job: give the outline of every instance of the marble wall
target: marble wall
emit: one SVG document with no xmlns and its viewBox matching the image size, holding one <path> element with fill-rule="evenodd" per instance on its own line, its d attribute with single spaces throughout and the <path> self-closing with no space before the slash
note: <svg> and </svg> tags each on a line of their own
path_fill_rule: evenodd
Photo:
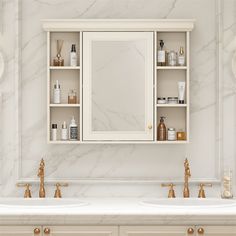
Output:
<svg viewBox="0 0 236 236">
<path fill-rule="evenodd" d="M 0 51 L 3 51 L 6 62 L 6 67 L 4 75 L 0 80 L 0 90 L 3 94 L 3 98 L 1 114 L 1 171 L 2 188 L 1 195 L 6 196 L 21 196 L 22 190 L 15 189 L 15 183 L 18 178 L 22 180 L 37 180 L 36 174 L 40 158 L 45 157 L 47 180 L 63 180 L 71 182 L 70 191 L 65 191 L 67 196 L 163 196 L 167 193 L 159 188 L 159 182 L 176 180 L 180 181 L 183 177 L 183 161 L 186 156 L 190 159 L 193 181 L 219 180 L 220 166 L 229 165 L 234 168 L 236 124 L 236 115 L 235 104 L 236 100 L 235 78 L 232 73 L 231 60 L 235 48 L 232 43 L 235 39 L 236 23 L 235 14 L 236 2 L 232 0 L 132 0 L 24 0 L 2 0 L 2 35 L 0 32 Z M 46 36 L 41 27 L 41 20 L 47 18 L 177 18 L 196 18 L 195 28 L 191 35 L 191 125 L 191 142 L 187 145 L 57 145 L 47 145 L 46 137 Z M 20 27 L 20 65 L 21 75 L 18 79 L 16 59 L 18 42 L 16 37 L 17 27 Z M 219 186 L 216 184 L 208 193 L 213 196 L 219 195 Z M 51 193 L 53 188 L 49 186 L 47 190 Z M 197 195 L 195 186 L 192 195 Z M 217 59 L 220 52 L 222 61 Z M 180 196 L 180 186 L 176 190 Z M 221 18 L 222 29 L 218 24 Z M 219 156 L 223 161 L 220 163 Z M 34 190 L 38 187 L 33 185 Z M 221 33 L 219 38 L 219 29 Z"/>
</svg>

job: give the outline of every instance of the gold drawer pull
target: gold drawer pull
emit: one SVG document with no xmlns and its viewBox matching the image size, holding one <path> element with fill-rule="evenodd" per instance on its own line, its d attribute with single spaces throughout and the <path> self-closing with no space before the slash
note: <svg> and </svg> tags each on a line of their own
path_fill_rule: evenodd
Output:
<svg viewBox="0 0 236 236">
<path fill-rule="evenodd" d="M 40 229 L 39 228 L 35 228 L 34 231 L 35 236 L 36 235 L 40 234 Z"/>
<path fill-rule="evenodd" d="M 192 228 L 188 228 L 187 233 L 190 234 L 194 234 L 194 229 Z"/>
<path fill-rule="evenodd" d="M 50 229 L 49 228 L 45 228 L 44 230 L 44 234 L 50 234 Z"/>
<path fill-rule="evenodd" d="M 203 235 L 204 233 L 204 229 L 203 228 L 199 228 L 198 230 L 198 234 Z"/>
</svg>

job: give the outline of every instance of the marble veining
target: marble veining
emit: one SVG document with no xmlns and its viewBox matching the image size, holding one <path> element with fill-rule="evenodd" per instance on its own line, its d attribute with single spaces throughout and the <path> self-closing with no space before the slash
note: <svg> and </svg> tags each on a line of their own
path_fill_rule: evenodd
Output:
<svg viewBox="0 0 236 236">
<path fill-rule="evenodd" d="M 216 36 L 216 14 L 214 10 L 218 0 L 181 0 L 174 1 L 152 0 L 148 3 L 144 0 L 133 1 L 123 0 L 100 0 L 90 1 L 52 0 L 48 1 L 40 0 L 32 1 L 22 0 L 20 4 L 21 10 L 19 17 L 21 25 L 21 47 L 22 51 L 21 76 L 21 102 L 19 108 L 21 116 L 21 158 L 19 176 L 26 180 L 32 179 L 37 180 L 36 175 L 37 166 L 41 157 L 45 156 L 47 168 L 46 175 L 47 179 L 62 179 L 71 180 L 100 178 L 135 179 L 182 180 L 182 165 L 185 155 L 189 157 L 194 179 L 211 179 L 216 177 L 218 170 L 217 149 L 218 141 L 216 137 L 217 122 L 216 115 L 217 106 L 216 81 L 217 74 L 216 53 L 218 44 Z M 196 18 L 196 26 L 191 36 L 191 144 L 184 146 L 165 146 L 133 145 L 89 145 L 83 146 L 67 145 L 55 146 L 46 144 L 46 61 L 46 37 L 42 30 L 40 20 L 46 18 L 81 18 Z M 1 136 L 1 147 L 2 189 L 1 194 L 5 196 L 21 196 L 23 190 L 16 190 L 14 185 L 18 175 L 17 137 L 16 112 L 15 71 L 14 60 L 16 45 L 15 39 L 17 18 L 16 4 L 16 0 L 3 0 L 2 15 L 3 29 L 0 38 L 0 48 L 6 57 L 6 68 L 3 77 L 0 81 L 0 91 L 3 99 L 1 114 L 2 125 Z M 233 50 L 227 47 L 229 42 L 233 40 L 236 32 L 235 1 L 221 1 L 223 20 L 223 96 L 223 120 L 224 124 L 223 137 L 223 149 L 224 165 L 229 165 L 235 167 L 235 144 L 236 135 L 235 126 L 236 110 L 235 81 L 231 68 L 231 61 Z M 158 196 L 166 194 L 156 184 L 130 185 L 126 183 L 115 186 L 111 184 L 101 186 L 91 185 L 71 186 L 70 192 L 65 192 L 66 196 L 87 196 L 91 195 L 102 196 L 108 195 L 112 196 L 133 195 L 144 196 Z M 208 192 L 212 195 L 219 194 L 217 186 Z M 49 193 L 53 192 L 53 188 L 49 188 Z M 196 193 L 195 186 L 192 194 Z M 202 135 L 204 124 L 204 138 Z M 37 191 L 36 185 L 33 191 Z M 10 23 L 12 27 L 8 27 Z"/>
</svg>

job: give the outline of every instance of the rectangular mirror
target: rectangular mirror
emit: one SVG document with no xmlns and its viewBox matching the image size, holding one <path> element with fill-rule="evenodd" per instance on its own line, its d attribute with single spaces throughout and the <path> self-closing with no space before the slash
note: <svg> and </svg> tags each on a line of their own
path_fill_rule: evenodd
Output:
<svg viewBox="0 0 236 236">
<path fill-rule="evenodd" d="M 83 140 L 106 141 L 112 141 L 153 140 L 153 76 L 154 72 L 153 61 L 154 57 L 153 48 L 153 32 L 83 32 Z"/>
</svg>

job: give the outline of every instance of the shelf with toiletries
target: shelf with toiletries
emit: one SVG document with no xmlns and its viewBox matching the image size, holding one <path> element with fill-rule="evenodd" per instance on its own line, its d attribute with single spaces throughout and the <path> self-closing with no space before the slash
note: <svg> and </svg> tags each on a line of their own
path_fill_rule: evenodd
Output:
<svg viewBox="0 0 236 236">
<path fill-rule="evenodd" d="M 79 141 L 80 139 L 80 109 L 76 108 L 68 107 L 51 107 L 50 110 L 50 136 L 49 138 L 50 142 L 57 143 L 57 142 L 62 143 L 62 142 L 67 143 L 71 142 L 74 143 Z"/>
<path fill-rule="evenodd" d="M 155 103 L 156 109 L 156 142 L 161 144 L 187 143 L 189 142 L 189 32 L 157 32 L 156 37 L 156 99 Z"/>
<path fill-rule="evenodd" d="M 166 107 L 159 107 L 161 108 L 157 108 L 157 142 L 180 142 L 187 141 L 187 130 L 186 121 L 187 117 L 186 108 L 184 107 L 179 108 L 173 107 L 172 108 Z"/>
<path fill-rule="evenodd" d="M 50 67 L 51 69 L 55 69 L 55 67 L 59 68 L 68 69 L 79 69 L 80 61 L 80 54 L 79 50 L 80 42 L 80 33 L 78 32 L 51 32 L 50 35 Z"/>
<path fill-rule="evenodd" d="M 173 105 L 180 106 L 180 107 L 185 105 L 186 106 L 188 105 L 187 94 L 187 87 L 188 85 L 186 79 L 186 75 L 185 71 L 180 70 L 176 71 L 171 70 L 167 71 L 163 71 L 161 70 L 157 72 L 156 85 L 156 91 L 157 95 L 156 102 L 157 105 L 169 106 Z"/>
<path fill-rule="evenodd" d="M 156 39 L 157 55 L 157 69 L 165 68 L 168 69 L 187 69 L 186 64 L 187 66 L 186 59 L 186 33 L 184 32 L 158 32 L 157 35 Z"/>
<path fill-rule="evenodd" d="M 80 87 L 80 73 L 77 71 L 72 70 L 64 71 L 60 71 L 56 70 L 54 71 L 50 71 L 50 105 L 63 106 L 68 105 L 68 107 L 72 106 L 76 106 L 80 104 L 80 99 L 79 95 Z"/>
</svg>

